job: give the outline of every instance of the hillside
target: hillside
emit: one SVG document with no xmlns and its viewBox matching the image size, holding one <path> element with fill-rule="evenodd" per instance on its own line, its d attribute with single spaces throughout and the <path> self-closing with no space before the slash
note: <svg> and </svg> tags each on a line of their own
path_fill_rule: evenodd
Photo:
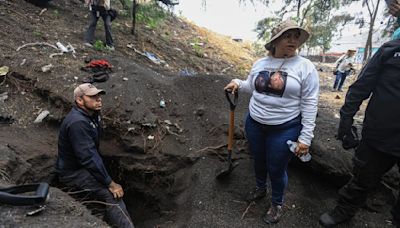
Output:
<svg viewBox="0 0 400 228">
<path fill-rule="evenodd" d="M 9 67 L 8 72 L 0 78 L 0 186 L 45 181 L 52 183 L 51 194 L 46 210 L 34 217 L 25 216 L 32 208 L 0 205 L 0 227 L 107 227 L 98 214 L 91 215 L 86 207 L 72 198 L 74 194 L 67 191 L 51 178 L 57 153 L 57 137 L 59 124 L 72 105 L 72 91 L 84 78 L 92 74 L 81 70 L 89 59 L 106 59 L 114 66 L 108 81 L 95 85 L 105 90 L 103 116 L 105 131 L 101 144 L 102 155 L 113 178 L 123 186 L 126 192 L 125 201 L 137 227 L 265 227 L 261 219 L 269 204 L 269 200 L 263 200 L 255 204 L 249 204 L 243 200 L 244 194 L 254 185 L 252 165 L 243 130 L 243 120 L 247 114 L 248 94 L 240 94 L 239 104 L 236 110 L 235 140 L 233 158 L 241 164 L 226 182 L 216 182 L 215 170 L 226 166 L 226 145 L 229 108 L 222 87 L 234 77 L 245 77 L 255 59 L 249 44 L 236 42 L 175 17 L 168 17 L 159 25 L 139 23 L 135 36 L 130 35 L 130 19 L 122 13 L 113 23 L 113 29 L 116 51 L 96 50 L 83 45 L 83 35 L 88 22 L 88 13 L 79 0 L 62 1 L 54 0 L 44 9 L 20 0 L 4 0 L 0 2 L 1 51 L 0 65 Z M 296 160 L 291 163 L 289 174 L 290 184 L 287 192 L 284 219 L 275 227 L 317 227 L 318 215 L 334 204 L 336 189 L 350 177 L 352 152 L 340 150 L 340 145 L 333 138 L 337 121 L 335 115 L 343 100 L 344 93 L 330 93 L 331 75 L 321 71 L 321 101 L 315 139 L 312 148 L 313 160 L 305 165 Z M 389 207 L 393 199 L 391 190 L 381 186 L 370 202 L 353 221 L 342 227 L 391 227 Z M 71 44 L 77 53 L 49 56 L 59 51 L 52 47 L 58 41 L 66 45 Z M 50 114 L 42 123 L 33 124 L 34 119 L 46 109 Z M 147 52 L 154 54 L 162 61 L 158 64 L 143 55 Z M 96 35 L 99 40 L 104 36 L 100 22 Z M 159 104 L 162 99 L 167 104 L 163 109 Z"/>
</svg>

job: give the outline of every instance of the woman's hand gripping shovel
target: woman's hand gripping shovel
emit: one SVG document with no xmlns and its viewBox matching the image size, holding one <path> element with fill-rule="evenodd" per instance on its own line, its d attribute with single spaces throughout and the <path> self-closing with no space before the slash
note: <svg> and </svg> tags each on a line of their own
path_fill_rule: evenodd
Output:
<svg viewBox="0 0 400 228">
<path fill-rule="evenodd" d="M 234 111 L 237 104 L 238 98 L 238 91 L 236 91 L 235 90 L 233 102 L 231 97 L 232 91 L 233 90 L 225 90 L 225 94 L 228 101 L 230 105 L 229 130 L 228 128 L 228 144 L 227 148 L 228 152 L 228 157 L 227 159 L 228 163 L 228 167 L 221 170 L 217 172 L 217 174 L 216 178 L 218 179 L 222 179 L 228 176 L 238 164 L 239 163 L 233 163 L 232 160 L 232 150 L 233 146 L 234 130 Z"/>
</svg>

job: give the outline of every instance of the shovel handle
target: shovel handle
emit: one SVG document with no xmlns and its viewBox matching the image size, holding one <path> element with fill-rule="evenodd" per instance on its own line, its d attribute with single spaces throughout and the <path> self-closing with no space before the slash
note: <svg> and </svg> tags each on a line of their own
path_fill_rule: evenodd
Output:
<svg viewBox="0 0 400 228">
<path fill-rule="evenodd" d="M 228 101 L 230 105 L 230 109 L 232 112 L 235 108 L 237 104 L 238 98 L 238 92 L 237 90 L 234 94 L 234 96 L 233 101 L 231 97 L 232 91 L 231 89 L 227 89 L 226 91 L 225 89 L 225 94 Z"/>
<path fill-rule="evenodd" d="M 228 136 L 228 145 L 227 147 L 229 155 L 229 157 L 232 152 L 233 145 L 234 133 L 234 110 L 231 110 L 230 113 L 229 123 Z"/>
<path fill-rule="evenodd" d="M 228 101 L 230 105 L 230 115 L 229 120 L 228 139 L 228 148 L 227 146 L 228 152 L 228 157 L 230 158 L 232 151 L 233 146 L 234 130 L 234 111 L 237 104 L 238 98 L 238 91 L 235 91 L 233 101 L 231 97 L 232 91 L 233 90 L 225 90 L 225 94 Z"/>
</svg>

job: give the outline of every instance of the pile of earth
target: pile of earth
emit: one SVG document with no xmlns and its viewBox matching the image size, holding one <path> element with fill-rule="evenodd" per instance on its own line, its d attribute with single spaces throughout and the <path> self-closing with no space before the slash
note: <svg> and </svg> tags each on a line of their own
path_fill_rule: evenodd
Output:
<svg viewBox="0 0 400 228">
<path fill-rule="evenodd" d="M 0 44 L 3 50 L 0 65 L 10 67 L 9 73 L 0 77 L 0 94 L 5 94 L 0 107 L 1 124 L 0 139 L 0 185 L 6 185 L 50 181 L 57 152 L 57 131 L 60 123 L 72 104 L 72 91 L 86 74 L 80 71 L 87 58 L 105 58 L 114 66 L 109 80 L 95 85 L 105 90 L 103 117 L 105 125 L 105 134 L 101 143 L 101 150 L 108 169 L 115 180 L 123 185 L 126 191 L 125 201 L 137 227 L 265 227 L 261 219 L 269 204 L 269 197 L 256 203 L 246 203 L 243 196 L 254 184 L 252 165 L 243 130 L 243 120 L 247 113 L 248 95 L 241 93 L 236 111 L 235 141 L 233 158 L 240 164 L 225 182 L 215 181 L 215 171 L 226 166 L 226 148 L 229 107 L 222 88 L 233 77 L 212 73 L 185 76 L 147 61 L 130 52 L 131 48 L 122 46 L 115 52 L 100 52 L 80 47 L 75 59 L 72 55 L 49 58 L 53 50 L 40 46 L 27 47 L 16 51 L 21 45 L 21 41 L 30 42 L 30 35 L 39 28 L 50 34 L 46 39 L 57 40 L 54 36 L 69 37 L 73 44 L 79 43 L 83 30 L 83 21 L 66 21 L 60 26 L 61 19 L 79 17 L 83 18 L 84 12 L 76 9 L 80 1 L 57 2 L 53 7 L 64 13 L 60 15 L 39 14 L 42 10 L 23 2 L 0 1 L 2 33 L 7 42 Z M 326 73 L 321 71 L 321 100 L 314 141 L 311 150 L 314 159 L 309 163 L 302 163 L 295 159 L 291 162 L 284 217 L 276 227 L 317 227 L 318 215 L 335 204 L 337 188 L 350 178 L 352 151 L 343 151 L 334 137 L 337 120 L 337 105 L 324 98 L 337 97 L 328 90 L 333 79 Z M 84 206 L 73 200 L 71 192 L 61 192 L 54 183 L 46 210 L 34 217 L 24 216 L 31 208 L 0 205 L 0 224 L 9 227 L 72 227 L 96 227 L 107 226 L 98 218 L 90 214 Z M 352 221 L 342 227 L 391 227 L 389 205 L 393 203 L 393 189 L 398 177 L 390 174 L 372 196 L 368 203 Z M 46 109 L 50 113 L 42 123 L 32 124 L 36 117 Z M 40 67 L 52 63 L 51 71 L 43 72 Z M 117 32 L 116 38 L 123 40 L 122 33 Z M 165 107 L 160 107 L 160 100 L 165 101 Z M 182 55 L 177 62 L 187 59 Z"/>
</svg>

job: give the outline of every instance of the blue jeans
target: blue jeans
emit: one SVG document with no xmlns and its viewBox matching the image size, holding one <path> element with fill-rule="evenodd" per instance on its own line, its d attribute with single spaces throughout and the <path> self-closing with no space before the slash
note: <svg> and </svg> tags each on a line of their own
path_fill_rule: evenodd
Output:
<svg viewBox="0 0 400 228">
<path fill-rule="evenodd" d="M 111 16 L 105 13 L 99 13 L 99 18 L 97 14 L 98 11 L 94 10 L 92 10 L 90 14 L 91 18 L 90 23 L 85 35 L 85 42 L 93 44 L 93 43 L 95 36 L 95 32 L 98 19 L 100 18 L 101 16 L 104 23 L 104 27 L 106 39 L 106 45 L 109 46 L 114 46 L 111 30 Z"/>
<path fill-rule="evenodd" d="M 289 162 L 294 155 L 289 149 L 286 141 L 288 140 L 297 141 L 302 127 L 300 116 L 283 124 L 277 125 L 266 125 L 258 123 L 248 115 L 246 120 L 245 129 L 251 152 L 254 159 L 254 165 L 256 180 L 256 184 L 258 188 L 265 188 L 268 174 L 270 178 L 272 191 L 272 204 L 277 205 L 283 205 L 284 192 L 286 188 L 288 180 L 287 171 L 287 167 Z"/>
<path fill-rule="evenodd" d="M 341 90 L 345 80 L 349 73 L 347 72 L 341 73 L 343 72 L 338 71 L 337 72 L 334 84 L 333 89 L 336 89 Z"/>
</svg>

